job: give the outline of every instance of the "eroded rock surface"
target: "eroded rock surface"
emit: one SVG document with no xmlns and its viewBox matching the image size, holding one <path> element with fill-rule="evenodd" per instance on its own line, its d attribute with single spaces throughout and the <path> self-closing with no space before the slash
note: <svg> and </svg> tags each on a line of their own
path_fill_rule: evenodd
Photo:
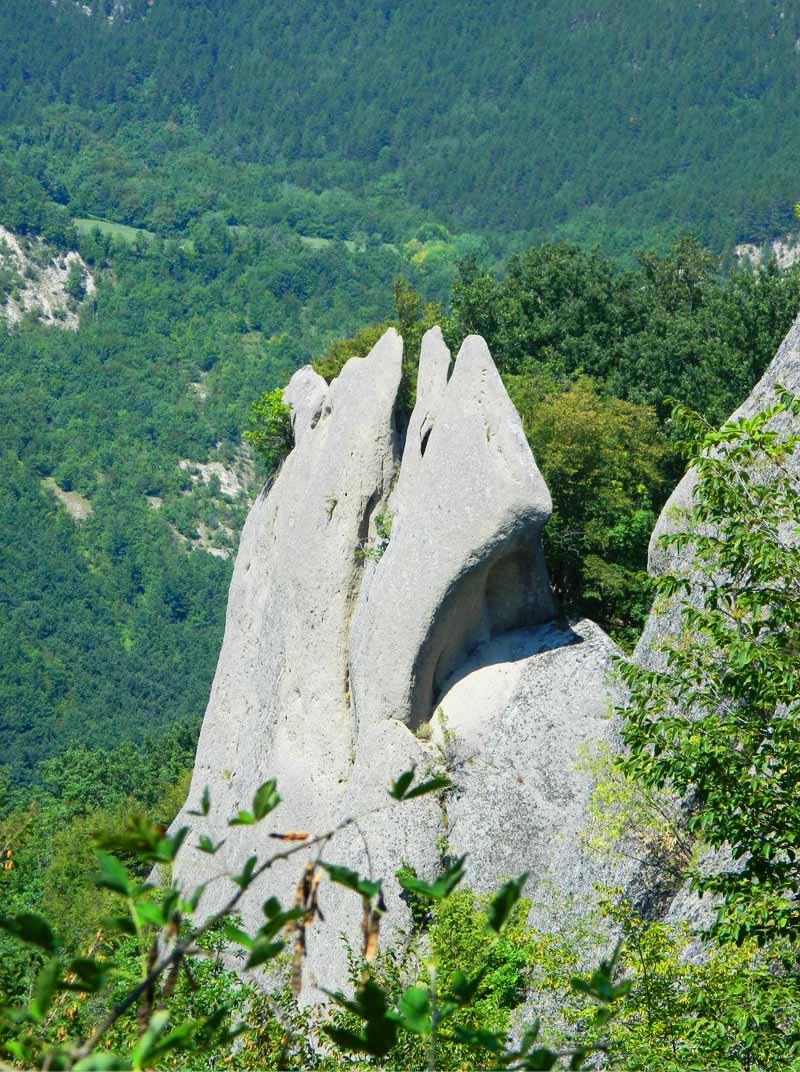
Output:
<svg viewBox="0 0 800 1072">
<path fill-rule="evenodd" d="M 292 408 L 296 443 L 273 485 L 258 498 L 245 526 L 230 592 L 225 638 L 198 749 L 188 806 L 196 805 L 206 784 L 211 788 L 213 821 L 191 825 L 226 844 L 214 858 L 188 852 L 178 866 L 179 878 L 194 885 L 275 848 L 268 831 L 303 828 L 318 833 L 347 818 L 359 817 L 326 848 L 326 858 L 386 879 L 385 941 L 409 923 L 409 915 L 393 873 L 403 861 L 431 880 L 448 852 L 469 853 L 469 882 L 486 891 L 510 874 L 530 870 L 535 882 L 580 895 L 603 877 L 577 846 L 592 780 L 576 761 L 583 744 L 610 738 L 608 671 L 614 647 L 596 626 L 557 624 L 539 537 L 551 511 L 550 497 L 485 343 L 477 336 L 466 339 L 454 364 L 437 328 L 423 342 L 416 404 L 401 449 L 395 413 L 402 358 L 402 340 L 390 330 L 366 359 L 351 359 L 329 387 L 309 368 L 295 374 L 284 395 Z M 358 946 L 361 908 L 358 897 L 327 885 L 322 896 L 326 922 L 308 935 L 307 993 L 344 984 L 347 960 L 340 933 Z M 453 791 L 394 806 L 385 792 L 392 778 L 410 766 L 449 773 Z M 249 805 L 257 785 L 276 776 L 284 801 L 264 825 L 227 829 L 227 818 Z M 299 858 L 270 872 L 270 891 L 288 900 L 303 863 Z M 218 907 L 234 888 L 226 877 L 211 882 L 201 907 Z M 244 921 L 257 927 L 266 890 L 259 888 L 243 906 Z"/>
<path fill-rule="evenodd" d="M 554 611 L 539 535 L 552 510 L 549 492 L 537 468 L 518 417 L 483 340 L 475 335 L 465 339 L 449 380 L 450 355 L 436 327 L 422 341 L 419 394 L 408 431 L 397 488 L 390 501 L 392 528 L 389 546 L 363 585 L 353 625 L 351 676 L 355 716 L 359 727 L 379 719 L 395 718 L 415 728 L 430 719 L 444 683 L 474 648 L 499 633 L 552 619 Z"/>
<path fill-rule="evenodd" d="M 307 432 L 312 430 L 321 418 L 328 396 L 328 384 L 311 366 L 304 366 L 293 375 L 283 393 L 284 402 L 292 409 L 292 425 L 296 444 L 300 442 Z"/>
<path fill-rule="evenodd" d="M 622 880 L 622 873 L 612 874 L 607 863 L 592 857 L 582 846 L 593 783 L 586 770 L 598 745 L 616 746 L 616 725 L 611 709 L 618 698 L 612 683 L 612 661 L 621 651 L 599 627 L 584 619 L 571 627 L 551 623 L 502 635 L 481 646 L 447 684 L 433 724 L 433 740 L 444 751 L 455 789 L 446 799 L 446 838 L 452 854 L 468 853 L 467 878 L 478 889 L 490 889 L 498 878 L 515 876 L 523 866 L 565 896 L 592 890 L 594 883 Z"/>
<path fill-rule="evenodd" d="M 200 738 L 189 801 L 196 804 L 207 784 L 212 792 L 214 820 L 205 831 L 216 840 L 228 839 L 214 859 L 195 854 L 182 864 L 193 882 L 243 862 L 253 850 L 266 850 L 269 841 L 254 844 L 253 838 L 267 836 L 247 827 L 228 830 L 226 819 L 249 805 L 256 787 L 270 777 L 277 777 L 284 800 L 280 810 L 288 826 L 321 830 L 331 823 L 351 769 L 354 746 L 349 703 L 348 672 L 350 622 L 363 568 L 354 554 L 360 540 L 367 536 L 374 507 L 388 492 L 398 450 L 393 411 L 400 378 L 402 341 L 389 331 L 365 360 L 350 360 L 326 393 L 326 411 L 310 434 L 302 435 L 270 490 L 261 493 L 245 524 L 230 589 L 224 641 Z M 227 880 L 210 887 L 203 907 L 213 907 L 231 892 Z M 285 895 L 291 879 L 279 877 L 278 884 Z"/>
<path fill-rule="evenodd" d="M 71 300 L 67 288 L 71 270 L 77 265 L 81 270 L 85 294 L 90 297 L 96 290 L 95 280 L 81 256 L 75 250 L 64 253 L 49 246 L 40 238 L 18 235 L 0 225 L 0 267 L 9 277 L 5 288 L 0 288 L 0 319 L 11 325 L 18 323 L 26 314 L 35 313 L 41 322 L 76 331 L 79 325 L 79 301 Z"/>
</svg>

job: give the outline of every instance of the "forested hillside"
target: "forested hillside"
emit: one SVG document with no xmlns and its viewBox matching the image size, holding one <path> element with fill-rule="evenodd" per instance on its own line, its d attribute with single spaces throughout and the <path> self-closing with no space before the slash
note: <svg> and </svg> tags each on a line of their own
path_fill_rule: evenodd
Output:
<svg viewBox="0 0 800 1072">
<path fill-rule="evenodd" d="M 109 744 L 119 732 L 136 737 L 181 718 L 197 723 L 205 704 L 221 635 L 230 564 L 247 503 L 264 474 L 256 472 L 241 439 L 252 399 L 263 389 L 284 382 L 294 368 L 337 331 L 383 313 L 399 256 L 393 251 L 350 250 L 340 243 L 303 244 L 298 238 L 275 231 L 237 231 L 212 218 L 196 228 L 190 244 L 87 228 L 81 238 L 67 219 L 61 241 L 78 243 L 98 282 L 97 292 L 80 303 L 81 327 L 76 333 L 38 322 L 33 311 L 11 330 L 0 324 L 0 418 L 3 428 L 2 481 L 2 577 L 4 674 L 0 687 L 2 756 L 22 778 L 33 775 L 37 761 L 75 739 L 87 744 Z"/>
<path fill-rule="evenodd" d="M 155 139 L 169 147 L 203 136 L 226 161 L 266 165 L 305 187 L 363 192 L 376 186 L 430 210 L 452 229 L 596 239 L 619 250 L 690 227 L 717 248 L 774 234 L 790 225 L 799 159 L 794 107 L 800 67 L 800 12 L 777 0 L 642 5 L 641 0 L 566 0 L 525 4 L 512 0 L 427 4 L 421 0 L 271 3 L 254 0 L 112 4 L 7 0 L 0 15 L 0 37 L 13 45 L 0 57 L 1 116 L 24 124 L 58 100 L 92 112 L 91 131 L 155 124 L 139 133 L 139 144 Z M 140 223 L 144 206 L 128 200 L 120 205 L 124 222 Z M 52 131 L 49 140 L 77 149 L 75 135 Z M 94 175 L 95 211 L 108 183 Z M 106 158 L 100 171 L 114 173 L 125 161 Z M 63 178 L 69 197 L 77 191 Z"/>
<path fill-rule="evenodd" d="M 241 443 L 252 398 L 281 384 L 302 361 L 322 358 L 332 341 L 395 316 L 412 346 L 431 316 L 449 321 L 450 342 L 475 329 L 490 341 L 558 501 L 548 551 L 559 591 L 630 643 L 649 599 L 642 572 L 648 527 L 679 468 L 665 423 L 670 395 L 695 403 L 716 420 L 743 398 L 796 311 L 795 281 L 772 271 L 726 275 L 699 247 L 669 243 L 687 229 L 727 256 L 735 239 L 763 239 L 789 227 L 797 173 L 792 101 L 796 98 L 798 16 L 773 4 L 661 6 L 643 21 L 639 4 L 462 4 L 295 4 L 288 8 L 253 0 L 97 3 L 7 0 L 0 14 L 0 225 L 59 256 L 79 250 L 97 288 L 92 294 L 74 279 L 69 316 L 81 326 L 73 334 L 30 313 L 9 330 L 0 324 L 0 405 L 3 423 L 3 673 L 0 736 L 3 758 L 24 780 L 69 741 L 106 745 L 116 732 L 137 737 L 162 725 L 200 718 L 221 636 L 230 561 L 248 499 L 264 475 Z M 0 302 L 13 302 L 26 281 L 9 268 L 0 249 Z M 542 245 L 506 268 L 509 251 L 564 236 L 604 251 Z M 640 462 L 605 484 L 601 470 L 635 456 Z M 566 442 L 589 444 L 580 462 L 557 451 Z M 407 280 L 396 309 L 392 282 Z M 584 493 L 565 501 L 577 478 Z M 656 251 L 636 258 L 640 240 Z"/>
</svg>

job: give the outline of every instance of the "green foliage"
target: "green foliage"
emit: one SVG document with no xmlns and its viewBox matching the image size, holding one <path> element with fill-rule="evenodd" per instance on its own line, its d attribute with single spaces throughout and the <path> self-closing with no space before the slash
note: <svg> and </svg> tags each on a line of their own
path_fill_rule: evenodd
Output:
<svg viewBox="0 0 800 1072">
<path fill-rule="evenodd" d="M 60 247 L 68 246 L 75 239 L 68 212 L 62 205 L 53 203 L 44 185 L 16 163 L 12 164 L 9 157 L 0 163 L 0 216 L 3 226 L 22 234 L 39 234 Z"/>
<path fill-rule="evenodd" d="M 146 995 L 111 1025 L 90 1067 L 116 1053 L 116 1067 L 131 1067 L 155 1038 L 169 1045 L 147 1059 L 153 1067 L 213 1068 L 220 1060 L 241 1069 L 303 1067 L 332 1072 L 343 1067 L 429 1067 L 443 1068 L 562 1067 L 595 1045 L 610 1046 L 604 1063 L 611 1068 L 664 1070 L 703 1068 L 768 1070 L 799 1067 L 800 1007 L 794 946 L 784 941 L 759 949 L 755 941 L 708 947 L 700 959 L 689 930 L 642 922 L 624 901 L 610 900 L 605 909 L 625 937 L 617 971 L 626 973 L 625 993 L 614 998 L 615 1015 L 608 1019 L 606 999 L 615 992 L 608 967 L 589 978 L 580 970 L 604 936 L 592 906 L 560 911 L 561 929 L 549 934 L 531 929 L 525 922 L 530 905 L 522 897 L 522 876 L 488 899 L 458 886 L 441 899 L 422 889 L 416 928 L 408 943 L 395 943 L 367 965 L 360 955 L 351 958 L 355 995 L 341 998 L 322 1021 L 298 1010 L 288 986 L 270 994 L 254 991 L 212 955 L 234 942 L 252 963 L 277 963 L 287 933 L 306 910 L 284 909 L 274 897 L 265 902 L 265 924 L 255 936 L 242 931 L 234 913 L 222 932 L 217 924 L 195 939 L 204 953 L 179 971 L 164 970 L 160 991 L 170 1023 L 149 1016 L 147 1041 L 142 1042 Z M 13 934 L 28 941 L 30 953 L 19 958 L 11 936 L 3 949 L 2 1004 L 28 1003 L 33 1021 L 6 1022 L 0 1037 L 11 1053 L 49 1054 L 54 1067 L 69 1066 L 69 1050 L 140 986 L 154 935 L 186 897 L 171 889 L 149 890 L 142 882 L 164 833 L 138 817 L 120 834 L 109 830 L 101 839 L 125 855 L 101 855 L 100 889 L 89 880 L 98 867 L 86 857 L 78 862 L 86 892 L 100 898 L 82 936 L 58 935 L 37 912 L 22 908 L 13 884 L 21 877 L 35 878 L 17 835 L 18 818 L 6 812 L 2 830 L 18 847 L 19 868 L 2 874 L 4 908 Z M 152 801 L 159 766 L 137 768 L 127 744 L 117 762 L 95 772 L 98 788 L 108 780 L 116 800 L 126 789 L 124 779 L 147 788 Z M 333 864 L 325 864 L 330 877 L 373 905 L 380 898 L 380 883 Z M 544 1029 L 534 1024 L 519 1046 L 509 1049 L 506 1039 L 523 1001 L 542 1003 Z M 66 785 L 84 784 L 86 805 L 92 805 L 93 791 L 75 757 L 65 773 Z M 418 787 L 414 776 L 398 778 L 395 792 L 406 795 Z M 18 990 L 8 989 L 9 970 L 15 958 L 20 968 Z M 257 862 L 242 881 L 246 889 L 261 881 Z M 28 826 L 28 836 L 47 850 L 47 834 Z M 55 804 L 44 800 L 36 821 L 45 824 Z M 73 808 L 80 803 L 71 789 L 60 806 Z M 155 764 L 153 748 L 137 762 Z M 538 1038 L 543 1030 L 554 1044 L 546 1047 Z M 231 1033 L 240 1032 L 239 1040 L 231 1050 Z M 30 997 L 29 978 L 39 979 Z M 180 942 L 190 937 L 182 923 Z"/>
<path fill-rule="evenodd" d="M 74 259 L 70 266 L 64 286 L 65 292 L 75 301 L 80 303 L 86 295 L 86 284 L 85 286 L 86 275 L 85 271 L 79 262 Z"/>
<path fill-rule="evenodd" d="M 439 302 L 426 302 L 420 293 L 405 278 L 397 277 L 393 283 L 394 305 L 394 316 L 391 320 L 367 326 L 352 337 L 334 341 L 323 354 L 313 362 L 313 367 L 329 382 L 338 375 L 345 363 L 352 357 L 365 357 L 389 327 L 394 327 L 403 339 L 402 377 L 398 400 L 398 412 L 405 420 L 410 415 L 415 400 L 417 371 L 422 337 L 426 331 L 435 325 L 440 325 L 448 332 L 450 322 Z"/>
<path fill-rule="evenodd" d="M 401 774 L 389 789 L 389 793 L 392 798 L 399 801 L 413 799 L 420 796 L 447 789 L 451 784 L 448 778 L 442 775 L 437 775 L 422 782 L 414 785 L 414 781 L 416 774 L 416 768 L 412 767 Z"/>
<path fill-rule="evenodd" d="M 140 239 L 152 239 L 156 237 L 154 233 L 141 228 L 133 227 L 98 218 L 85 218 L 75 217 L 72 222 L 79 236 L 92 236 L 96 231 L 99 236 L 106 236 L 133 246 Z"/>
<path fill-rule="evenodd" d="M 620 967 L 629 983 L 629 991 L 605 1029 L 610 1046 L 605 1068 L 654 1072 L 675 1072 L 679 1069 L 766 1072 L 800 1069 L 800 993 L 796 969 L 796 946 L 782 941 L 762 950 L 749 939 L 741 945 L 712 943 L 701 948 L 689 925 L 646 922 L 617 891 L 605 891 L 606 899 L 593 909 L 563 914 L 561 927 L 554 933 L 527 932 L 534 951 L 532 961 L 533 1000 L 550 1004 L 544 1022 L 550 1038 L 567 1040 L 577 1034 L 591 1040 L 594 1010 L 571 984 L 578 966 L 602 938 L 607 925 L 614 925 L 621 937 Z"/>
<path fill-rule="evenodd" d="M 714 933 L 740 942 L 752 935 L 760 941 L 800 937 L 800 864 L 797 859 L 800 803 L 796 773 L 800 766 L 800 693 L 796 669 L 800 630 L 800 487 L 794 462 L 800 438 L 790 430 L 800 411 L 800 399 L 782 392 L 776 403 L 755 416 L 730 421 L 717 430 L 682 408 L 675 417 L 695 435 L 691 459 L 697 475 L 693 498 L 663 542 L 675 552 L 675 571 L 658 580 L 661 598 L 672 603 L 682 629 L 664 644 L 665 670 L 656 672 L 625 664 L 621 671 L 631 698 L 622 710 L 628 755 L 620 762 L 625 773 L 646 787 L 687 797 L 688 828 L 714 850 L 724 848 L 730 859 L 693 874 L 695 888 L 722 896 Z"/>
<path fill-rule="evenodd" d="M 408 872 L 408 869 L 400 869 L 396 874 L 399 883 L 403 889 L 415 895 L 433 901 L 441 901 L 448 897 L 463 878 L 465 871 L 465 857 L 461 856 L 444 869 L 444 871 L 433 883 L 429 883 Z"/>
<path fill-rule="evenodd" d="M 383 511 L 375 515 L 375 523 L 376 535 L 378 539 L 385 547 L 388 543 L 391 536 L 393 517 L 389 511 Z"/>
<path fill-rule="evenodd" d="M 113 907 L 113 895 L 94 886 L 90 878 L 98 869 L 93 847 L 95 836 L 105 837 L 124 825 L 128 817 L 148 811 L 166 827 L 184 800 L 194 752 L 194 734 L 188 727 L 176 727 L 156 740 L 146 740 L 141 750 L 126 741 L 107 753 L 79 747 L 68 748 L 60 758 L 41 764 L 35 799 L 27 787 L 14 788 L 0 777 L 0 855 L 6 866 L 0 873 L 0 901 L 5 915 L 29 912 L 44 913 L 54 921 L 65 949 L 77 957 L 91 947 Z M 0 935 L 0 1004 L 20 999 L 35 968 L 41 965 L 35 956 L 23 953 Z M 145 864 L 135 873 L 142 879 L 150 868 Z"/>
<path fill-rule="evenodd" d="M 647 868 L 646 882 L 655 887 L 658 877 L 670 891 L 682 882 L 686 870 L 698 848 L 686 831 L 678 802 L 668 792 L 643 785 L 621 769 L 617 761 L 617 755 L 607 745 L 583 749 L 578 766 L 592 778 L 593 786 L 585 827 L 581 839 L 589 852 L 607 861 L 630 858 Z"/>
<path fill-rule="evenodd" d="M 249 428 L 243 434 L 243 438 L 251 443 L 266 467 L 268 474 L 275 473 L 294 445 L 294 438 L 290 409 L 283 401 L 281 388 L 277 388 L 272 391 L 263 393 L 258 399 L 253 402 Z"/>
<path fill-rule="evenodd" d="M 485 337 L 502 373 L 531 375 L 546 371 L 558 378 L 586 374 L 618 398 L 655 407 L 661 418 L 669 416 L 672 398 L 690 405 L 713 422 L 721 422 L 742 402 L 764 370 L 796 315 L 798 303 L 797 272 L 780 273 L 773 261 L 758 269 L 742 268 L 721 274 L 719 260 L 692 238 L 676 239 L 665 252 L 638 251 L 635 266 L 625 269 L 600 251 L 588 252 L 568 243 L 540 245 L 511 258 L 502 279 L 480 268 L 473 259 L 463 263 L 453 285 L 453 314 L 458 337 L 474 330 Z"/>
<path fill-rule="evenodd" d="M 149 730 L 173 722 L 197 721 L 206 701 L 222 627 L 224 596 L 229 574 L 227 564 L 205 554 L 187 555 L 177 547 L 165 521 L 149 508 L 143 493 L 131 502 L 129 481 L 111 476 L 92 490 L 94 515 L 77 525 L 49 491 L 43 488 L 29 458 L 22 462 L 7 454 L 0 459 L 0 543 L 3 559 L 0 589 L 7 610 L 0 621 L 5 671 L 0 682 L 0 749 L 4 760 L 24 782 L 36 775 L 38 760 L 66 750 L 79 739 L 90 746 L 107 746 L 121 735 L 142 739 Z M 8 404 L 8 436 L 23 435 L 20 408 Z M 36 394 L 36 371 L 29 367 L 28 390 Z M 44 375 L 47 350 L 40 356 Z M 48 376 L 58 378 L 51 363 Z"/>
<path fill-rule="evenodd" d="M 329 382 L 336 378 L 347 361 L 352 357 L 361 358 L 366 356 L 391 324 L 386 322 L 367 326 L 359 331 L 352 337 L 333 341 L 327 348 L 322 355 L 314 359 L 313 364 L 314 369 Z"/>
<path fill-rule="evenodd" d="M 442 1068 L 544 1068 L 581 1067 L 593 1044 L 584 1048 L 566 1041 L 560 1052 L 540 1044 L 538 1020 L 524 1032 L 519 1047 L 509 1043 L 513 1014 L 525 1002 L 542 949 L 535 933 L 524 923 L 531 903 L 521 898 L 525 875 L 506 884 L 494 898 L 478 897 L 468 889 L 452 889 L 442 897 L 429 884 L 419 883 L 414 896 L 429 902 L 429 912 L 418 914 L 418 928 L 412 942 L 403 949 L 399 944 L 381 953 L 372 965 L 351 955 L 351 976 L 357 988 L 355 1002 L 340 998 L 324 1031 L 345 1049 L 363 1054 L 361 1067 Z M 589 996 L 592 1011 L 585 1019 L 591 1024 L 594 1014 L 622 997 L 628 985 L 613 982 L 614 966 L 608 962 L 599 969 L 594 979 L 580 977 L 579 984 Z M 600 1016 L 595 1045 L 602 1049 Z M 599 986 L 607 987 L 606 999 L 599 997 Z M 407 867 L 397 876 L 413 877 Z M 574 999 L 578 991 L 566 983 Z"/>
<path fill-rule="evenodd" d="M 375 515 L 375 534 L 373 538 L 361 542 L 355 551 L 356 557 L 362 559 L 370 558 L 378 561 L 383 555 L 388 546 L 391 535 L 393 516 L 389 511 L 384 509 Z"/>
<path fill-rule="evenodd" d="M 241 928 L 236 912 L 243 896 L 263 880 L 273 866 L 330 839 L 354 821 L 347 818 L 335 828 L 261 859 L 251 855 L 238 874 L 228 874 L 237 888 L 225 904 L 205 918 L 197 912 L 203 888 L 186 891 L 174 883 L 159 889 L 137 876 L 154 861 L 169 865 L 179 854 L 189 832 L 185 827 L 171 835 L 142 816 L 132 815 L 123 829 L 100 837 L 93 886 L 116 899 L 113 909 L 87 949 L 78 957 L 59 941 L 46 919 L 27 910 L 0 916 L 0 930 L 35 953 L 33 986 L 4 994 L 0 1013 L 0 1050 L 23 1067 L 137 1069 L 168 1066 L 205 1067 L 221 1055 L 227 1064 L 234 1055 L 231 1046 L 240 1035 L 250 1035 L 237 1055 L 237 1067 L 287 1067 L 287 1056 L 307 1058 L 309 1023 L 295 1012 L 293 1026 L 306 1037 L 293 1038 L 280 1011 L 250 1028 L 235 1015 L 259 1007 L 250 989 L 211 964 L 196 970 L 195 963 L 223 940 L 245 948 L 248 968 L 274 964 L 286 944 L 282 935 L 294 934 L 293 989 L 298 995 L 305 928 L 317 914 L 318 863 L 303 864 L 303 873 L 311 876 L 295 906 L 285 910 L 273 895 L 264 902 L 265 923 L 253 935 Z M 538 1044 L 539 1027 L 534 1024 L 518 1048 L 508 1038 L 508 1012 L 522 1002 L 524 953 L 520 943 L 525 908 L 520 899 L 525 877 L 508 883 L 479 915 L 472 900 L 458 902 L 452 892 L 464 874 L 462 860 L 432 884 L 416 881 L 416 896 L 436 903 L 439 912 L 431 925 L 432 958 L 428 963 L 428 982 L 403 983 L 397 994 L 367 973 L 361 977 L 353 995 L 332 994 L 338 1012 L 322 1026 L 323 1035 L 340 1050 L 381 1058 L 425 1047 L 428 1067 L 452 1067 L 448 1055 L 477 1055 L 477 1067 L 550 1068 L 563 1067 L 558 1053 Z M 353 891 L 363 902 L 365 918 L 364 960 L 374 961 L 383 901 L 380 880 L 367 880 L 346 867 L 322 864 L 331 880 Z M 603 1027 L 628 984 L 615 982 L 613 960 L 574 985 L 598 1004 L 595 1028 Z M 395 805 L 441 788 L 439 779 L 418 783 L 410 770 L 390 787 Z M 273 779 L 256 790 L 248 823 L 263 821 L 281 799 Z M 566 1051 L 571 1068 L 582 1068 L 587 1055 L 606 1046 L 601 1039 Z M 460 947 L 451 932 L 455 919 L 467 918 Z M 210 799 L 204 792 L 201 811 L 209 811 Z M 329 1059 L 319 1054 L 316 1063 L 325 1068 Z M 267 1045 L 267 1052 L 258 1052 L 256 1040 Z"/>
<path fill-rule="evenodd" d="M 569 608 L 581 608 L 632 647 L 650 602 L 650 587 L 646 572 L 646 546 L 666 491 L 665 469 L 669 454 L 652 410 L 602 393 L 584 376 L 563 387 L 530 396 L 531 378 L 518 375 L 510 379 L 512 398 L 517 403 L 532 449 L 553 497 L 554 513 L 543 534 L 546 555 L 554 590 Z"/>
<path fill-rule="evenodd" d="M 74 145 L 61 102 L 92 113 L 92 131 L 131 127 L 152 146 L 146 158 L 151 171 L 168 155 L 211 145 L 229 170 L 271 166 L 276 186 L 288 181 L 323 193 L 311 228 L 300 229 L 317 240 L 392 241 L 374 212 L 361 214 L 357 235 L 348 225 L 359 197 L 397 206 L 399 217 L 408 202 L 429 206 L 433 214 L 410 251 L 422 270 L 435 272 L 442 247 L 452 246 L 435 225 L 540 238 L 554 233 L 623 251 L 691 226 L 716 247 L 779 235 L 791 227 L 797 187 L 793 147 L 794 57 L 800 17 L 791 7 L 780 13 L 769 0 L 711 10 L 670 0 L 651 9 L 601 0 L 589 11 L 581 0 L 520 8 L 513 0 L 499 0 L 490 9 L 476 0 L 441 5 L 435 16 L 420 0 L 389 8 L 375 0 L 350 0 L 344 5 L 296 3 L 287 14 L 248 0 L 232 0 L 223 7 L 186 0 L 163 4 L 134 0 L 109 23 L 101 3 L 90 18 L 71 2 L 42 6 L 8 0 L 1 6 L 0 39 L 11 43 L 0 61 L 0 119 L 13 128 L 40 126 L 54 144 Z M 83 212 L 138 225 L 146 212 L 155 231 L 186 222 L 198 211 L 198 197 L 157 195 L 150 174 L 133 171 L 124 155 L 104 156 L 93 138 L 86 149 L 80 184 Z M 192 161 L 203 204 L 226 203 L 226 189 L 195 155 Z M 59 180 L 33 153 L 61 205 L 72 176 Z M 348 213 L 337 211 L 338 189 L 346 192 Z M 28 153 L 27 130 L 19 139 Z"/>
<path fill-rule="evenodd" d="M 765 954 L 751 939 L 738 947 L 729 944 L 711 948 L 698 959 L 688 927 L 672 928 L 663 924 L 644 923 L 624 902 L 612 914 L 622 926 L 626 965 L 630 971 L 631 989 L 620 1014 L 608 1026 L 614 1052 L 625 1053 L 624 1068 L 671 1072 L 676 1069 L 764 1070 L 800 1068 L 800 991 L 796 969 L 796 948 L 786 944 L 775 945 Z"/>
</svg>

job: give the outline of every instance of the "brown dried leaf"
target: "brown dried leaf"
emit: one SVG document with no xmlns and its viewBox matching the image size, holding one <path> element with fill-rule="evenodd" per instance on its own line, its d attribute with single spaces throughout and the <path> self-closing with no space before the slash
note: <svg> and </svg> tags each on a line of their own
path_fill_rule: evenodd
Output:
<svg viewBox="0 0 800 1072">
<path fill-rule="evenodd" d="M 178 957 L 171 967 L 166 980 L 163 992 L 163 999 L 168 1000 L 172 995 L 174 991 L 180 971 L 182 958 Z"/>
<path fill-rule="evenodd" d="M 374 910 L 371 914 L 364 952 L 364 959 L 368 962 L 373 961 L 377 954 L 381 914 Z"/>
</svg>

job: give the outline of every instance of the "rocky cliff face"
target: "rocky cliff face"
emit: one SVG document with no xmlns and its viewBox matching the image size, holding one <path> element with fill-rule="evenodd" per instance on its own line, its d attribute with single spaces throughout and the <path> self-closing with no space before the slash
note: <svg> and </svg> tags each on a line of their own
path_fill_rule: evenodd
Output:
<svg viewBox="0 0 800 1072">
<path fill-rule="evenodd" d="M 34 313 L 40 322 L 72 330 L 78 329 L 80 300 L 68 292 L 70 272 L 80 268 L 81 286 L 86 296 L 91 296 L 96 290 L 94 279 L 80 255 L 74 251 L 61 253 L 48 246 L 42 239 L 16 235 L 0 225 L 0 319 L 12 325 L 20 321 L 24 315 Z"/>
<path fill-rule="evenodd" d="M 230 592 L 225 639 L 203 727 L 188 807 L 198 802 L 205 786 L 212 790 L 213 816 L 200 831 L 226 843 L 216 857 L 187 853 L 177 869 L 186 884 L 208 883 L 202 907 L 218 907 L 231 893 L 230 879 L 218 876 L 254 853 L 271 854 L 270 829 L 302 828 L 319 833 L 350 817 L 363 817 L 326 846 L 326 858 L 386 880 L 385 938 L 409 922 L 393 873 L 401 861 L 431 880 L 447 856 L 467 854 L 467 882 L 482 891 L 526 869 L 538 923 L 547 923 L 546 888 L 587 900 L 596 882 L 642 887 L 643 872 L 590 858 L 580 847 L 593 782 L 579 761 L 584 745 L 614 744 L 613 643 L 592 622 L 565 623 L 556 617 L 539 538 L 551 510 L 550 497 L 484 341 L 467 338 L 454 363 L 436 328 L 423 339 L 416 406 L 403 436 L 395 424 L 395 407 L 401 372 L 402 340 L 390 330 L 366 358 L 350 360 L 330 387 L 308 367 L 295 374 L 284 395 L 293 412 L 296 445 L 271 488 L 263 490 L 245 525 Z M 309 936 L 307 994 L 344 983 L 347 967 L 341 932 L 359 946 L 360 906 L 336 886 L 323 891 L 326 925 Z M 736 415 L 751 415 L 769 403 L 776 383 L 800 392 L 800 317 L 760 382 Z M 689 472 L 666 505 L 651 542 L 651 571 L 694 570 L 690 548 L 679 559 L 659 546 L 658 536 L 680 525 L 691 503 L 694 475 Z M 453 783 L 445 795 L 391 807 L 386 790 L 393 777 L 414 764 L 421 771 L 444 770 Z M 669 603 L 653 610 L 635 655 L 645 666 L 661 666 L 663 644 L 679 627 L 678 607 Z M 250 804 L 254 791 L 268 777 L 277 777 L 284 800 L 265 826 L 228 829 L 227 818 Z M 271 891 L 289 900 L 300 869 L 296 862 L 273 869 Z M 705 910 L 684 888 L 668 909 L 669 918 L 702 918 Z M 257 890 L 244 905 L 246 921 L 257 927 L 265 891 Z"/>
<path fill-rule="evenodd" d="M 595 881 L 617 878 L 582 853 L 578 839 L 592 782 L 577 764 L 582 744 L 612 739 L 610 668 L 615 646 L 595 625 L 557 622 L 539 537 L 551 511 L 550 497 L 483 339 L 468 337 L 454 363 L 437 328 L 423 339 L 416 405 L 404 438 L 395 425 L 395 407 L 401 372 L 402 340 L 390 330 L 366 358 L 350 360 L 330 387 L 308 367 L 295 374 L 284 396 L 293 409 L 296 445 L 271 488 L 262 492 L 245 525 L 230 592 L 225 638 L 201 735 L 188 807 L 196 805 L 206 785 L 211 789 L 214 817 L 198 830 L 226 843 L 215 858 L 188 852 L 179 866 L 179 877 L 194 885 L 273 847 L 268 830 L 296 828 L 320 832 L 346 817 L 384 807 L 337 836 L 326 852 L 330 859 L 388 879 L 386 932 L 407 924 L 407 910 L 391 875 L 402 861 L 432 879 L 446 854 L 468 853 L 468 882 L 483 890 L 524 869 L 563 894 L 589 894 Z M 325 927 L 309 936 L 309 983 L 329 988 L 345 981 L 345 956 L 340 931 L 357 944 L 360 905 L 331 888 L 324 892 Z M 386 790 L 392 778 L 410 766 L 447 771 L 454 787 L 440 800 L 431 797 L 390 808 Z M 249 805 L 257 785 L 276 776 L 284 801 L 265 826 L 228 829 L 227 818 Z M 296 863 L 275 868 L 273 891 L 288 899 L 299 870 Z M 229 879 L 217 878 L 205 890 L 203 908 L 212 909 L 230 895 Z M 243 907 L 248 922 L 257 923 L 265 891 L 259 889 Z"/>
</svg>

